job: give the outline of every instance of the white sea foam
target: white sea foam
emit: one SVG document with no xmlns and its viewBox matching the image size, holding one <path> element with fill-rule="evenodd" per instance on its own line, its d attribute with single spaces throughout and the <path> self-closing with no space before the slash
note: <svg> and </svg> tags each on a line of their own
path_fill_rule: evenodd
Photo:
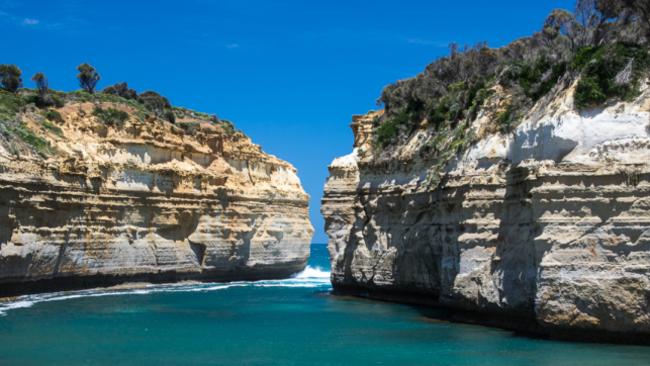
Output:
<svg viewBox="0 0 650 366">
<path fill-rule="evenodd" d="M 308 266 L 307 268 L 288 279 L 276 280 L 269 280 L 257 281 L 250 284 L 256 287 L 277 287 L 300 288 L 305 288 L 330 287 L 330 272 L 325 271 L 317 267 Z"/>
<path fill-rule="evenodd" d="M 225 283 L 187 283 L 165 284 L 149 284 L 139 288 L 103 289 L 96 289 L 28 295 L 18 297 L 11 301 L 0 303 L 0 316 L 4 316 L 10 310 L 30 307 L 38 303 L 46 302 L 71 300 L 81 298 L 111 296 L 138 295 L 146 295 L 154 293 L 175 292 L 206 292 L 224 290 L 231 288 L 238 287 L 273 288 L 281 287 L 290 288 L 320 288 L 327 289 L 330 285 L 330 273 L 319 268 L 308 266 L 305 270 L 292 276 L 291 278 L 279 280 L 240 281 Z"/>
<path fill-rule="evenodd" d="M 303 271 L 295 275 L 294 274 L 294 278 L 315 278 L 327 280 L 329 282 L 330 277 L 330 273 L 329 271 L 325 271 L 317 267 L 315 267 L 307 266 Z"/>
</svg>

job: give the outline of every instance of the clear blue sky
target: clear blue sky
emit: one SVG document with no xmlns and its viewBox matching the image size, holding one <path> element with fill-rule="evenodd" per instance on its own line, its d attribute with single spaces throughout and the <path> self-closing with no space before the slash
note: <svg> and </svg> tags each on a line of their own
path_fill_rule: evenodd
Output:
<svg viewBox="0 0 650 366">
<path fill-rule="evenodd" d="M 349 153 L 353 139 L 348 126 L 352 116 L 373 109 L 383 86 L 399 79 L 415 75 L 436 58 L 447 53 L 448 43 L 471 44 L 484 40 L 495 48 L 540 29 L 547 14 L 555 7 L 572 8 L 574 0 L 416 1 L 327 1 L 323 0 L 267 1 L 240 0 L 216 1 L 201 0 L 165 1 L 0 0 L 0 32 L 3 36 L 0 63 L 14 63 L 23 69 L 27 86 L 31 86 L 30 77 L 37 71 L 45 72 L 53 88 L 65 90 L 77 89 L 75 66 L 86 61 L 97 67 L 102 77 L 100 88 L 124 80 L 139 91 L 153 89 L 168 97 L 173 104 L 211 113 L 230 120 L 267 151 L 295 165 L 306 189 L 311 196 L 311 217 L 316 230 L 314 242 L 326 242 L 319 205 L 328 165 L 334 157 Z"/>
</svg>

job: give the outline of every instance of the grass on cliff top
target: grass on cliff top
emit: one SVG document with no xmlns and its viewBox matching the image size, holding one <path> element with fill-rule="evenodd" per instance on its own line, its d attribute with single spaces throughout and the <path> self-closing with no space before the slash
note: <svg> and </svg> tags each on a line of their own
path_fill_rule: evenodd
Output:
<svg viewBox="0 0 650 366">
<path fill-rule="evenodd" d="M 20 89 L 16 94 L 0 90 L 0 132 L 9 140 L 16 138 L 26 144 L 18 143 L 14 152 L 19 153 L 21 146 L 32 149 L 42 156 L 51 155 L 54 151 L 47 141 L 38 135 L 38 131 L 32 131 L 17 118 L 22 112 L 39 109 L 37 92 L 32 89 Z M 129 99 L 116 95 L 99 92 L 92 94 L 82 91 L 64 92 L 50 89 L 49 94 L 56 103 L 56 107 L 61 107 L 70 102 L 88 102 L 96 104 L 92 114 L 105 124 L 119 127 L 129 119 L 129 113 L 115 108 L 102 108 L 99 103 L 113 103 L 127 106 L 131 108 L 133 116 L 142 122 L 147 121 L 152 114 L 172 122 L 176 118 L 168 118 L 166 114 L 160 115 L 160 111 L 148 109 L 143 103 L 135 99 Z M 181 118 L 188 117 L 208 121 L 220 127 L 226 135 L 234 135 L 237 131 L 232 122 L 220 119 L 213 115 L 195 111 L 180 107 L 166 108 L 164 113 L 169 113 Z M 43 131 L 48 131 L 59 137 L 63 137 L 63 131 L 56 125 L 63 122 L 61 114 L 55 109 L 49 109 L 45 107 L 41 109 Z M 191 135 L 196 134 L 197 129 L 189 123 L 178 123 L 180 133 Z"/>
<path fill-rule="evenodd" d="M 141 121 L 146 121 L 148 116 L 155 113 L 147 109 L 145 105 L 136 99 L 128 99 L 117 95 L 99 92 L 93 94 L 80 90 L 69 92 L 64 92 L 50 89 L 49 93 L 55 100 L 60 101 L 59 107 L 68 102 L 111 103 L 126 105 L 133 110 L 136 117 Z M 17 93 L 9 93 L 0 89 L 0 120 L 11 120 L 20 112 L 22 108 L 30 104 L 36 104 L 36 94 L 35 90 L 27 89 L 22 89 Z M 220 119 L 214 115 L 196 111 L 187 108 L 179 107 L 172 107 L 171 111 L 177 118 L 189 117 L 209 121 L 215 124 L 220 125 L 227 134 L 233 134 L 236 130 L 234 126 L 229 120 Z M 110 123 L 118 122 L 124 120 L 123 115 L 119 115 L 108 108 L 104 109 L 100 110 L 95 115 L 103 121 Z M 55 110 L 51 110 L 46 113 L 51 113 L 56 112 Z M 50 121 L 56 120 L 46 116 Z"/>
<path fill-rule="evenodd" d="M 144 105 L 135 100 L 126 98 L 116 95 L 99 92 L 92 94 L 82 90 L 76 90 L 78 91 L 66 92 L 55 92 L 59 95 L 67 102 L 79 102 L 102 103 L 107 103 L 122 104 L 132 108 L 135 112 L 136 117 L 141 121 L 145 121 L 147 116 L 150 112 L 146 109 Z"/>
<path fill-rule="evenodd" d="M 141 121 L 145 121 L 152 112 L 142 103 L 136 99 L 128 99 L 117 95 L 100 92 L 92 94 L 82 90 L 70 92 L 54 92 L 66 101 L 100 103 L 104 102 L 106 103 L 123 104 L 132 108 L 135 112 L 136 117 Z M 172 106 L 170 111 L 178 118 L 190 117 L 208 121 L 220 125 L 227 134 L 232 135 L 236 130 L 232 122 L 217 117 L 213 115 L 197 111 L 182 107 Z M 117 113 L 115 109 L 110 108 L 104 109 L 99 108 L 100 110 L 95 109 L 94 114 L 103 121 L 110 124 L 115 124 L 123 123 L 126 119 L 121 113 Z M 186 130 L 187 124 L 179 123 L 178 126 Z M 187 132 L 191 131 L 190 127 Z"/>
</svg>

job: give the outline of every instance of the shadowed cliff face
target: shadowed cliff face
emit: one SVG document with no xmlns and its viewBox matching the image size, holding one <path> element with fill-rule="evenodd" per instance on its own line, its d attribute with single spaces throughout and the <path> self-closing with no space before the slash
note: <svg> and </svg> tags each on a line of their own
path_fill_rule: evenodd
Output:
<svg viewBox="0 0 650 366">
<path fill-rule="evenodd" d="M 149 116 L 143 118 L 129 103 L 98 101 L 92 102 L 69 102 L 57 110 L 63 119 L 57 122 L 48 121 L 38 109 L 26 107 L 16 117 L 16 123 L 48 144 L 48 151 L 39 153 L 16 137 L 0 141 L 0 288 L 4 294 L 37 290 L 110 284 L 127 280 L 165 281 L 189 279 L 212 280 L 287 276 L 302 269 L 306 264 L 313 230 L 308 217 L 308 199 L 292 166 L 263 152 L 246 137 L 225 124 L 190 111 L 178 110 L 176 125 Z M 92 112 L 95 108 L 123 110 L 129 118 L 119 124 L 107 124 Z"/>
<path fill-rule="evenodd" d="M 599 337 L 625 335 L 642 342 L 650 331 L 650 158 L 649 150 L 650 94 L 645 88 L 634 102 L 617 104 L 592 113 L 577 113 L 573 107 L 573 88 L 569 88 L 525 118 L 512 135 L 487 134 L 445 165 L 439 184 L 430 184 L 426 177 L 436 158 L 412 153 L 420 135 L 429 133 L 425 128 L 389 150 L 375 152 L 373 125 L 381 111 L 354 118 L 355 148 L 352 154 L 335 160 L 330 167 L 330 176 L 326 184 L 322 212 L 325 217 L 332 263 L 332 281 L 336 289 L 360 295 L 448 306 L 456 309 L 486 314 L 484 320 L 502 319 L 501 324 L 553 334 L 578 334 Z M 480 129 L 481 115 L 469 128 Z"/>
</svg>

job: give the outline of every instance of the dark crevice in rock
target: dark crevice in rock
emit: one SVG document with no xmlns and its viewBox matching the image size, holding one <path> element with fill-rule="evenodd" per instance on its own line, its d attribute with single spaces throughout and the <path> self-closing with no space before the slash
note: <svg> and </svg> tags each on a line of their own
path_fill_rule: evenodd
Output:
<svg viewBox="0 0 650 366">
<path fill-rule="evenodd" d="M 199 266 L 203 266 L 205 256 L 206 248 L 206 244 L 196 243 L 188 240 L 190 248 L 193 252 L 196 257 L 197 262 Z"/>
</svg>

